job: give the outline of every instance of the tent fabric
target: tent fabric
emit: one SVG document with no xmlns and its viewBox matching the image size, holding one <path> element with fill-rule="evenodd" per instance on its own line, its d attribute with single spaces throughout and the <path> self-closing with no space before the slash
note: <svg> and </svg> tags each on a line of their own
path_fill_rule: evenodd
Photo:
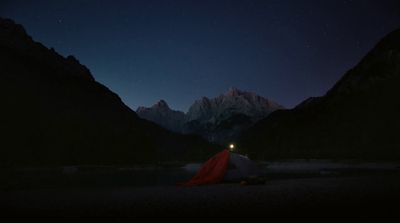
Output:
<svg viewBox="0 0 400 223">
<path fill-rule="evenodd" d="M 182 186 L 189 186 L 187 187 L 209 184 L 214 184 L 222 181 L 228 168 L 228 165 L 230 157 L 230 152 L 227 150 L 223 150 L 212 157 L 204 163 L 204 164 L 193 178 L 187 182 L 182 184 Z"/>
<path fill-rule="evenodd" d="M 256 164 L 247 157 L 236 153 L 230 153 L 229 165 L 227 165 L 233 167 L 228 169 L 224 177 L 224 181 L 229 181 L 231 182 L 236 181 L 240 181 L 252 176 L 258 176 L 259 174 L 258 168 L 257 168 Z"/>
<path fill-rule="evenodd" d="M 192 179 L 185 183 L 181 184 L 183 186 L 195 186 L 209 184 L 213 184 L 218 183 L 222 181 L 226 181 L 230 182 L 239 181 L 243 180 L 249 177 L 256 176 L 259 174 L 257 166 L 248 157 L 238 154 L 229 152 L 229 150 L 223 150 L 209 159 L 204 164 Z"/>
</svg>

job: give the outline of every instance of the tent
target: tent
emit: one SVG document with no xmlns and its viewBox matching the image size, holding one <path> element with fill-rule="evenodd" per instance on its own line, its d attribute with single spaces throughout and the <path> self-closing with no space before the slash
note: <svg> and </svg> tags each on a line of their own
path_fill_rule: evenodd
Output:
<svg viewBox="0 0 400 223">
<path fill-rule="evenodd" d="M 225 181 L 230 182 L 240 181 L 252 177 L 258 176 L 258 170 L 254 162 L 253 162 L 245 156 L 236 153 L 232 153 L 227 150 L 223 150 L 215 155 L 205 162 L 201 168 L 191 180 L 182 184 L 184 186 L 194 186 L 208 184 L 213 184 Z"/>
</svg>

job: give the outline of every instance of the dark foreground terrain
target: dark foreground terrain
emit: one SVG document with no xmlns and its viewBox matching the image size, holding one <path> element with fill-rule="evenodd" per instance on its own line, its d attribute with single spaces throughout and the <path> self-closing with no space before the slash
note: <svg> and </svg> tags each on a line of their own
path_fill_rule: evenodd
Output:
<svg viewBox="0 0 400 223">
<path fill-rule="evenodd" d="M 4 188 L 0 192 L 0 208 L 2 216 L 10 215 L 13 219 L 28 218 L 34 218 L 59 220 L 108 220 L 113 222 L 141 217 L 146 219 L 164 217 L 179 217 L 184 219 L 188 217 L 204 218 L 227 217 L 231 219 L 263 219 L 267 220 L 272 218 L 285 219 L 296 219 L 303 218 L 327 221 L 334 219 L 342 220 L 378 218 L 382 220 L 394 218 L 399 209 L 400 193 L 400 172 L 398 167 L 387 169 L 342 169 L 318 171 L 318 173 L 311 169 L 304 168 L 296 173 L 291 172 L 290 168 L 280 166 L 280 171 L 270 171 L 266 184 L 242 186 L 238 184 L 223 184 L 188 188 L 184 188 L 173 185 L 172 178 L 179 179 L 178 175 L 183 173 L 170 172 L 165 175 L 171 180 L 162 179 L 158 183 L 151 177 L 145 180 L 154 185 L 137 184 L 127 181 L 125 185 L 120 180 L 108 185 L 105 180 L 101 181 L 107 175 L 97 175 L 97 187 L 89 184 L 80 187 L 73 184 L 39 186 Z M 144 177 L 138 178 L 131 177 L 137 181 L 141 181 Z M 120 179 L 126 179 L 126 175 L 120 175 Z M 91 179 L 89 174 L 86 179 Z M 187 174 L 182 178 L 188 178 Z M 85 178 L 74 178 L 81 180 Z"/>
</svg>

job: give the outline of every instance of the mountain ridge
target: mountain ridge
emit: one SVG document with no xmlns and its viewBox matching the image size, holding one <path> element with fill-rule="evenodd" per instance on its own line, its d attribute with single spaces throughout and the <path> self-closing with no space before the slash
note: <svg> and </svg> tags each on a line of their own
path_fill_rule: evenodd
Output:
<svg viewBox="0 0 400 223">
<path fill-rule="evenodd" d="M 397 97 L 400 93 L 398 86 L 400 82 L 400 28 L 390 33 L 377 43 L 359 63 L 343 75 L 341 79 L 323 96 L 305 100 L 293 109 L 274 112 L 270 115 L 253 126 L 240 137 L 240 143 L 246 153 L 257 159 L 280 158 L 331 158 L 366 159 L 400 159 L 400 142 L 396 133 L 400 131 L 400 121 L 398 117 L 400 106 Z"/>
<path fill-rule="evenodd" d="M 33 40 L 26 32 L 24 28 L 11 20 L 0 18 L 0 99 L 2 106 L 0 113 L 1 124 L 0 129 L 0 166 L 6 166 L 25 165 L 29 166 L 46 165 L 107 164 L 128 164 L 155 163 L 171 160 L 187 160 L 200 159 L 214 153 L 214 146 L 194 136 L 183 136 L 166 130 L 153 123 L 140 118 L 129 107 L 124 104 L 119 96 L 95 80 L 87 67 L 81 65 L 74 56 L 63 57 L 53 49 L 49 49 L 42 44 Z"/>
<path fill-rule="evenodd" d="M 232 87 L 227 91 L 213 98 L 203 97 L 194 101 L 186 113 L 172 110 L 164 100 L 161 100 L 157 103 L 149 108 L 139 107 L 136 111 L 139 116 L 147 120 L 152 121 L 164 127 L 173 131 L 189 134 L 196 134 L 201 136 L 212 142 L 226 143 L 236 137 L 237 133 L 250 126 L 260 119 L 266 116 L 273 111 L 279 109 L 284 109 L 282 106 L 271 100 L 260 96 L 253 92 L 243 91 Z"/>
<path fill-rule="evenodd" d="M 137 114 L 142 118 L 153 122 L 167 129 L 175 132 L 182 133 L 183 131 L 182 130 L 184 119 L 185 114 L 184 113 L 180 111 L 172 110 L 164 100 L 161 100 L 152 106 L 148 108 L 143 106 L 138 107 L 136 111 Z"/>
</svg>

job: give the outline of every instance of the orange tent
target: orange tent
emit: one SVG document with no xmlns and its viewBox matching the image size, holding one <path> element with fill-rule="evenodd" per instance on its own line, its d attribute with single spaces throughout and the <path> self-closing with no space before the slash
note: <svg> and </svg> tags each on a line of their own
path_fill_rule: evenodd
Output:
<svg viewBox="0 0 400 223">
<path fill-rule="evenodd" d="M 230 153 L 228 150 L 222 150 L 224 151 L 218 153 L 205 162 L 204 164 L 193 178 L 187 182 L 183 183 L 182 186 L 194 186 L 208 184 L 212 184 L 220 182 L 224 179 L 226 172 L 228 168 Z"/>
</svg>

